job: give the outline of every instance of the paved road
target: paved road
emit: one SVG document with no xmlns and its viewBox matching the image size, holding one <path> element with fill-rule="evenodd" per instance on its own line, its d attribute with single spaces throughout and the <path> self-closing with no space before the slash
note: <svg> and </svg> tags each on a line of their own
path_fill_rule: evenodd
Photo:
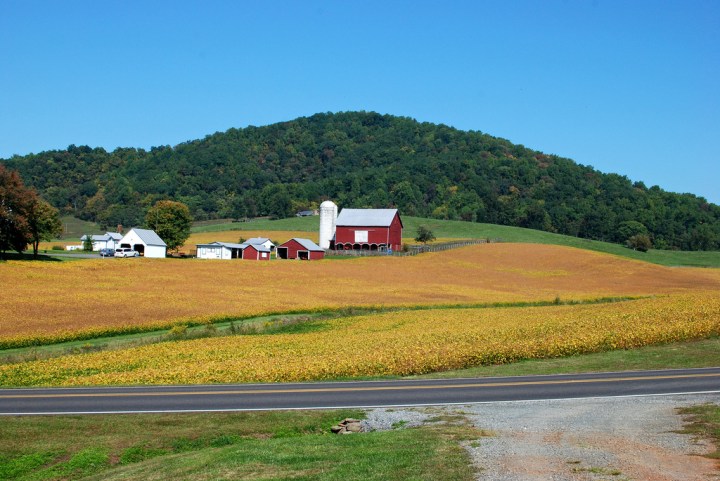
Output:
<svg viewBox="0 0 720 481">
<path fill-rule="evenodd" d="M 439 380 L 409 380 L 314 383 L 174 386 L 44 389 L 0 389 L 0 415 L 156 412 L 235 411 L 361 407 L 461 404 L 498 401 L 531 400 L 709 392 L 720 392 L 720 368 L 701 369 L 519 377 Z"/>
</svg>

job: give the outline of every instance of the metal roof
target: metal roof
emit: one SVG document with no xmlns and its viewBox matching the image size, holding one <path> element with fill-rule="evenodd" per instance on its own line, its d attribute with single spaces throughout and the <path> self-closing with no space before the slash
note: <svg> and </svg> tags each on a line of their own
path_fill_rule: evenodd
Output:
<svg viewBox="0 0 720 481">
<path fill-rule="evenodd" d="M 270 244 L 274 245 L 270 240 L 269 238 L 255 237 L 256 238 L 251 238 L 243 242 L 245 244 L 249 244 L 254 245 L 263 244 L 267 242 L 270 242 Z"/>
<path fill-rule="evenodd" d="M 324 249 L 323 249 L 312 241 L 308 239 L 300 238 L 294 238 L 290 240 L 292 240 L 296 241 L 298 243 L 304 248 L 309 251 L 320 251 L 324 252 Z"/>
<path fill-rule="evenodd" d="M 134 228 L 130 231 L 134 231 L 141 240 L 147 245 L 152 245 L 167 246 L 165 242 L 152 230 Z"/>
<path fill-rule="evenodd" d="M 111 239 L 117 241 L 118 241 L 123 237 L 121 234 L 115 233 L 106 232 L 105 234 L 92 234 L 91 237 L 92 241 L 107 241 Z M 87 239 L 87 235 L 83 235 L 79 240 L 83 241 Z"/>
<path fill-rule="evenodd" d="M 249 247 L 253 248 L 259 252 L 271 252 L 271 250 L 263 245 L 261 244 L 252 244 L 242 243 L 244 244 L 240 244 L 240 249 L 244 250 Z"/>
<path fill-rule="evenodd" d="M 349 209 L 345 208 L 339 214 L 336 221 L 336 226 L 362 227 L 365 226 L 381 226 L 383 227 L 390 226 L 395 216 L 398 212 L 397 209 Z"/>
<path fill-rule="evenodd" d="M 196 244 L 197 246 L 202 247 L 209 247 L 220 246 L 232 249 L 234 248 L 237 249 L 242 249 L 247 246 L 243 244 L 230 243 L 215 241 L 207 244 Z"/>
</svg>

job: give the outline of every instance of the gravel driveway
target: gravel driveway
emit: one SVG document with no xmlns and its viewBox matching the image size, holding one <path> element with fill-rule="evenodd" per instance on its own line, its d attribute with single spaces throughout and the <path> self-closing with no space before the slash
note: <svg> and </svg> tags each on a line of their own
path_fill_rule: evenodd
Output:
<svg viewBox="0 0 720 481">
<path fill-rule="evenodd" d="M 462 415 L 477 428 L 492 431 L 493 436 L 465 444 L 477 470 L 477 481 L 553 481 L 600 480 L 671 481 L 720 480 L 720 471 L 716 462 L 701 456 L 713 449 L 707 442 L 673 432 L 682 429 L 683 421 L 676 408 L 712 402 L 720 405 L 720 394 L 684 395 L 517 402 L 505 402 L 443 407 L 450 413 Z M 368 428 L 385 429 L 398 424 L 409 426 L 417 425 L 438 414 L 438 407 L 400 410 L 377 409 L 369 412 L 366 421 Z"/>
</svg>

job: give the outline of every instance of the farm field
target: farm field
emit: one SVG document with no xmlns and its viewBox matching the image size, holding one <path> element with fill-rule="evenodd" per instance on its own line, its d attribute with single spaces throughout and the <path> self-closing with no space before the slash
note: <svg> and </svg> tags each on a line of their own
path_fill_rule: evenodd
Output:
<svg viewBox="0 0 720 481">
<path fill-rule="evenodd" d="M 680 294 L 613 303 L 513 308 L 448 308 L 402 311 L 339 318 L 298 325 L 291 332 L 171 341 L 124 350 L 82 354 L 0 366 L 0 385 L 5 386 L 229 383 L 234 382 L 287 382 L 377 376 L 404 376 L 493 364 L 503 364 L 527 359 L 552 358 L 720 336 L 720 298 L 716 292 Z"/>
<path fill-rule="evenodd" d="M 416 306 L 564 300 L 582 300 L 619 296 L 645 296 L 700 291 L 720 291 L 720 271 L 712 269 L 680 269 L 663 267 L 593 252 L 550 245 L 511 244 L 488 244 L 406 258 L 384 257 L 303 263 L 293 261 L 247 262 L 159 259 L 102 259 L 68 263 L 34 263 L 7 261 L 0 269 L 0 283 L 14 288 L 3 291 L 0 306 L 0 345 L 5 347 L 69 338 L 79 332 L 94 332 L 98 335 L 126 331 L 130 328 L 160 328 L 192 320 L 205 321 L 292 311 L 312 311 L 358 306 Z"/>
<path fill-rule="evenodd" d="M 580 249 L 549 245 L 500 243 L 478 245 L 412 257 L 383 257 L 315 262 L 279 261 L 264 262 L 206 261 L 195 259 L 103 259 L 69 263 L 5 262 L 0 270 L 0 282 L 14 287 L 4 292 L 0 310 L 0 346 L 11 347 L 72 339 L 81 334 L 108 334 L 165 328 L 185 323 L 221 321 L 273 313 L 346 309 L 350 306 L 385 308 L 404 306 L 411 309 L 328 319 L 315 319 L 273 332 L 161 342 L 143 346 L 0 365 L 0 386 L 294 381 L 377 376 L 404 376 L 540 358 L 551 358 L 720 336 L 720 271 L 714 269 L 670 268 Z M 571 305 L 546 305 L 556 303 L 632 297 L 637 300 Z M 492 307 L 492 303 L 526 303 L 541 302 L 546 306 Z"/>
</svg>

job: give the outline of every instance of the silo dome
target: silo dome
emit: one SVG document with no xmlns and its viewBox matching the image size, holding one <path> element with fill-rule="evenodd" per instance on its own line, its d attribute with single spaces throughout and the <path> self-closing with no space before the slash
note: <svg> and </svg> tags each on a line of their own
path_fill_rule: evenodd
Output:
<svg viewBox="0 0 720 481">
<path fill-rule="evenodd" d="M 337 208 L 336 204 L 328 200 L 321 203 L 320 208 L 320 221 L 319 242 L 319 246 L 324 249 L 330 249 L 330 242 L 335 233 L 336 220 L 337 216 Z"/>
</svg>

